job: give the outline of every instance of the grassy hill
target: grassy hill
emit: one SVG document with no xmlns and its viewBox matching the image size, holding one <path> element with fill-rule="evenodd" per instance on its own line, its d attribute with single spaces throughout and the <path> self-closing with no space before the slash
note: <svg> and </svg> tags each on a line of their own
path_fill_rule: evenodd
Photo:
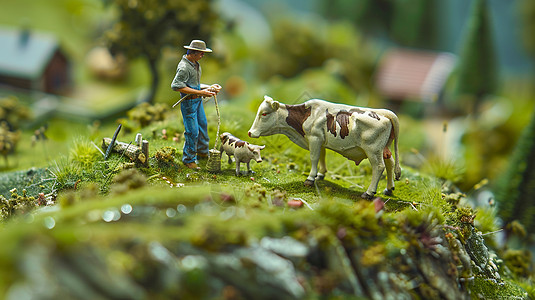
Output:
<svg viewBox="0 0 535 300">
<path fill-rule="evenodd" d="M 392 198 L 377 193 L 377 199 L 369 201 L 358 198 L 372 179 L 368 162 L 358 167 L 336 153 L 328 152 L 327 161 L 329 171 L 325 180 L 316 182 L 314 187 L 302 186 L 309 170 L 308 152 L 297 147 L 284 136 L 273 136 L 249 141 L 258 144 L 266 144 L 261 164 L 252 163 L 253 174 L 234 176 L 234 164 L 228 165 L 223 154 L 221 173 L 211 173 L 205 170 L 191 171 L 180 163 L 183 139 L 176 143 L 171 137 L 180 137 L 183 129 L 176 109 L 164 112 L 164 117 L 140 128 L 133 118 L 122 120 L 124 129 L 117 140 L 130 143 L 139 131 L 150 144 L 148 167 L 135 164 L 119 153 L 113 153 L 106 162 L 91 141 L 100 146 L 99 139 L 113 135 L 113 123 L 100 127 L 90 135 L 80 135 L 65 158 L 46 168 L 3 174 L 3 218 L 0 229 L 0 268 L 0 292 L 10 298 L 35 295 L 64 296 L 80 299 L 110 298 L 117 299 L 165 299 L 170 297 L 215 299 L 269 299 L 275 297 L 286 299 L 312 299 L 324 297 L 351 297 L 377 299 L 386 297 L 458 299 L 512 295 L 527 299 L 530 285 L 519 280 L 487 244 L 492 244 L 492 231 L 496 230 L 494 210 L 485 208 L 472 209 L 463 195 L 456 192 L 450 183 L 405 167 Z M 243 139 L 254 114 L 234 104 L 223 103 L 221 109 L 223 120 L 221 131 L 230 131 Z M 207 104 L 211 136 L 215 136 L 217 122 L 211 104 Z M 138 116 L 150 110 L 145 106 L 129 116 Z M 381 180 L 379 191 L 387 184 Z"/>
</svg>

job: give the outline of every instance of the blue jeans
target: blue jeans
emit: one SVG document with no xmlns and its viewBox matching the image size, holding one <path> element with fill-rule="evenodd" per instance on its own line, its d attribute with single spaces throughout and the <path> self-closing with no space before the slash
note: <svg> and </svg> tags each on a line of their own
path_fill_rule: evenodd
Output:
<svg viewBox="0 0 535 300">
<path fill-rule="evenodd" d="M 183 163 L 189 163 L 197 161 L 197 153 L 208 155 L 209 146 L 209 140 L 207 126 L 207 121 L 202 102 L 202 98 L 198 98 L 196 99 L 186 100 L 181 103 L 181 109 L 185 130 L 185 142 L 183 150 L 183 157 L 182 159 Z"/>
</svg>

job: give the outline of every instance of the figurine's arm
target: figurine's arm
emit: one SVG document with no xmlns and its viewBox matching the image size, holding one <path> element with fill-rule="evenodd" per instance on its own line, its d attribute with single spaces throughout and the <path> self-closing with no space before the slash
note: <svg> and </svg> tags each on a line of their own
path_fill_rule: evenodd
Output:
<svg viewBox="0 0 535 300">
<path fill-rule="evenodd" d="M 171 85 L 171 87 L 174 91 L 178 91 L 184 94 L 192 94 L 199 95 L 205 97 L 211 97 L 217 94 L 222 87 L 217 84 L 212 85 L 200 84 L 201 90 L 193 89 L 186 85 L 188 77 L 188 73 L 180 69 L 178 69 L 174 79 Z"/>
<path fill-rule="evenodd" d="M 216 94 L 216 93 L 206 89 L 197 90 L 186 86 L 187 87 L 180 88 L 176 90 L 178 91 L 185 94 L 195 94 L 200 95 L 206 97 L 210 97 Z"/>
</svg>

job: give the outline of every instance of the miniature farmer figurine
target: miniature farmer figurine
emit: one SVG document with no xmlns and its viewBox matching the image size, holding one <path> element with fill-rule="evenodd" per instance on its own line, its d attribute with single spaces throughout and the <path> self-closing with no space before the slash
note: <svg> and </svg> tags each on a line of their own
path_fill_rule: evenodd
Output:
<svg viewBox="0 0 535 300">
<path fill-rule="evenodd" d="M 200 40 L 192 40 L 189 46 L 183 46 L 188 49 L 186 53 L 178 64 L 176 74 L 170 87 L 175 91 L 179 91 L 182 97 L 186 97 L 181 103 L 181 109 L 185 130 L 185 141 L 182 161 L 189 169 L 200 169 L 196 163 L 197 159 L 204 159 L 208 157 L 209 145 L 209 141 L 206 116 L 204 111 L 202 97 L 211 97 L 217 94 L 222 87 L 216 84 L 211 86 L 200 83 L 201 72 L 201 67 L 198 61 L 203 57 L 206 52 L 212 52 L 212 50 L 206 47 L 205 41 Z"/>
</svg>

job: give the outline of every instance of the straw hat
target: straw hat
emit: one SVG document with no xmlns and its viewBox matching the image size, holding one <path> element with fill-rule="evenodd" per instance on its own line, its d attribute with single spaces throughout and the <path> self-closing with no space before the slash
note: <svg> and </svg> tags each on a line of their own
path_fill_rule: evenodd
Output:
<svg viewBox="0 0 535 300">
<path fill-rule="evenodd" d="M 192 40 L 189 46 L 185 46 L 183 47 L 187 49 L 194 50 L 204 52 L 212 52 L 212 49 L 206 47 L 206 43 L 204 41 L 200 40 Z"/>
</svg>

